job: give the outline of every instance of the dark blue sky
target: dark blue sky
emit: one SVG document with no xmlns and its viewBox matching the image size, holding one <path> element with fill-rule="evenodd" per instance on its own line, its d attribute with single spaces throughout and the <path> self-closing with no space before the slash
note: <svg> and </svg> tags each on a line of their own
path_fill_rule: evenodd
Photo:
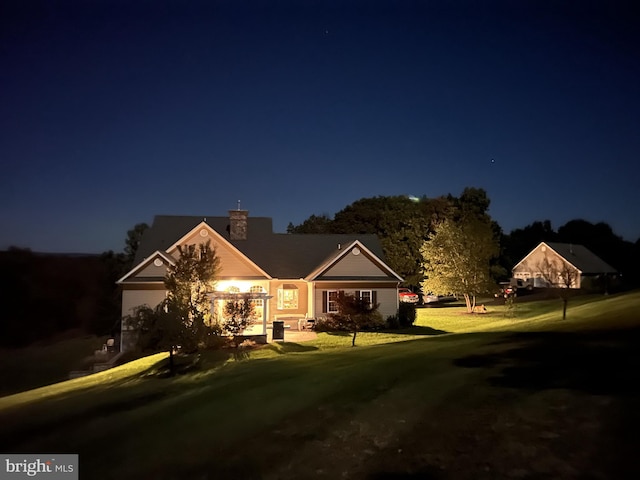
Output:
<svg viewBox="0 0 640 480">
<path fill-rule="evenodd" d="M 490 213 L 506 231 L 549 218 L 555 228 L 574 218 L 608 222 L 619 235 L 634 242 L 640 235 L 640 113 L 640 19 L 631 2 L 491 1 L 354 2 L 308 1 L 60 1 L 0 0 L 0 248 L 16 245 L 40 251 L 89 252 L 123 249 L 126 231 L 138 222 L 151 222 L 154 214 L 224 215 L 240 201 L 251 215 L 273 217 L 276 231 L 284 232 L 289 221 L 297 225 L 312 214 L 333 214 L 360 198 L 382 195 L 459 195 L 465 186 L 484 187 L 492 201 Z"/>
</svg>

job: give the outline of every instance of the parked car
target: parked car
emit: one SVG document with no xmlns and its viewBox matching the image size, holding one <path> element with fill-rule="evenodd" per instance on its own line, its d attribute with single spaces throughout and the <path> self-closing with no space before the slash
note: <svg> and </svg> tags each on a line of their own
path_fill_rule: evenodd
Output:
<svg viewBox="0 0 640 480">
<path fill-rule="evenodd" d="M 431 303 L 435 303 L 440 301 L 440 299 L 437 295 L 431 294 L 425 294 L 427 295 L 423 295 L 423 303 L 426 304 Z"/>
<path fill-rule="evenodd" d="M 398 293 L 400 302 L 409 303 L 417 303 L 419 300 L 419 296 L 408 288 L 399 288 Z"/>
</svg>

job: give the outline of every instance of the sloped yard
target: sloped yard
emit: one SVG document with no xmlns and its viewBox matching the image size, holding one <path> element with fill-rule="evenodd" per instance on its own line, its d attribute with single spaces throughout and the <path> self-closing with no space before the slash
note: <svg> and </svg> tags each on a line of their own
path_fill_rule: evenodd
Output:
<svg viewBox="0 0 640 480">
<path fill-rule="evenodd" d="M 639 293 L 576 303 L 564 324 L 558 324 L 558 315 L 544 304 L 516 318 L 464 315 L 449 309 L 420 316 L 418 328 L 404 334 L 362 334 L 357 348 L 349 348 L 349 338 L 322 334 L 313 342 L 282 344 L 229 357 L 215 351 L 204 357 L 202 369 L 169 380 L 152 375 L 163 354 L 87 379 L 0 399 L 0 450 L 7 452 L 79 452 L 82 477 L 107 479 L 334 478 L 382 479 L 401 478 L 453 479 L 540 478 L 638 478 L 635 452 L 638 448 L 640 363 L 636 347 L 640 338 Z M 432 333 L 459 332 L 453 335 Z"/>
</svg>

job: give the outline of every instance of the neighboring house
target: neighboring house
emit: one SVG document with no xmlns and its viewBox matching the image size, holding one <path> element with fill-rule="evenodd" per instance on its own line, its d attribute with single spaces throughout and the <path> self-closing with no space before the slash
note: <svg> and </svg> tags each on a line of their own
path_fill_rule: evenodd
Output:
<svg viewBox="0 0 640 480">
<path fill-rule="evenodd" d="M 174 264 L 177 258 L 179 245 L 197 244 L 209 241 L 220 259 L 221 269 L 217 279 L 216 290 L 211 296 L 215 314 L 222 315 L 224 302 L 238 293 L 251 293 L 258 319 L 252 330 L 265 342 L 267 324 L 277 319 L 291 320 L 317 317 L 336 312 L 336 297 L 339 291 L 350 293 L 380 304 L 379 311 L 385 318 L 398 312 L 398 284 L 404 280 L 385 263 L 380 243 L 376 235 L 318 234 L 273 234 L 271 218 L 249 217 L 247 210 L 231 210 L 228 217 L 156 216 L 151 227 L 145 231 L 134 261 L 134 268 L 117 282 L 122 288 L 122 323 L 121 350 L 128 350 L 135 340 L 135 333 L 128 328 L 125 319 L 139 305 L 156 306 L 166 298 L 164 280 L 168 266 Z"/>
<path fill-rule="evenodd" d="M 567 287 L 567 277 L 571 280 L 570 288 L 591 288 L 600 287 L 606 289 L 608 278 L 617 274 L 616 270 L 594 254 L 584 246 L 564 243 L 550 242 L 542 242 L 513 267 L 513 277 L 524 279 L 534 278 L 534 287 Z"/>
</svg>

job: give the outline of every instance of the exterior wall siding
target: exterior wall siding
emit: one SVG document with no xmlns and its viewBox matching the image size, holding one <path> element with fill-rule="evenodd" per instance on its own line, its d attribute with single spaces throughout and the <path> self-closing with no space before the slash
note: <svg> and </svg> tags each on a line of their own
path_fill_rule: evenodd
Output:
<svg viewBox="0 0 640 480">
<path fill-rule="evenodd" d="M 354 283 L 347 283 L 333 282 L 327 283 L 317 284 L 314 294 L 314 317 L 320 317 L 328 315 L 323 312 L 323 292 L 338 290 L 342 290 L 349 294 L 355 294 L 356 291 L 363 290 L 369 290 L 376 291 L 376 302 L 380 304 L 379 311 L 384 319 L 390 316 L 397 315 L 398 307 L 397 284 L 384 284 L 368 282 Z"/>
<path fill-rule="evenodd" d="M 122 293 L 122 316 L 123 320 L 121 326 L 120 351 L 124 352 L 134 348 L 137 340 L 137 333 L 129 329 L 123 318 L 133 313 L 134 308 L 143 305 L 147 305 L 153 308 L 162 302 L 166 295 L 166 291 L 163 285 L 159 285 L 152 289 L 156 285 L 150 286 L 142 287 L 146 289 L 137 290 L 125 288 Z"/>
<path fill-rule="evenodd" d="M 166 291 L 163 285 L 158 285 L 157 289 L 139 290 L 124 289 L 122 293 L 122 316 L 124 317 L 133 313 L 134 308 L 141 305 L 147 305 L 152 308 L 156 306 L 166 298 Z"/>
</svg>

